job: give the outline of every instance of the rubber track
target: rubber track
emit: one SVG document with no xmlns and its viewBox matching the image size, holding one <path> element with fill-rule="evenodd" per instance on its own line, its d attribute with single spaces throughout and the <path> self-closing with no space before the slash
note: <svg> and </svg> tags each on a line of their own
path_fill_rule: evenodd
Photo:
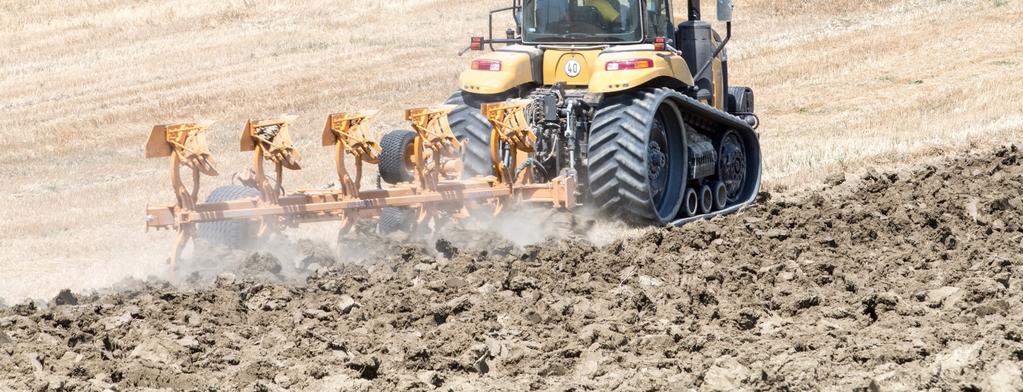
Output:
<svg viewBox="0 0 1023 392">
<path fill-rule="evenodd" d="M 707 214 L 676 220 L 671 225 L 679 226 L 696 221 L 732 214 L 755 202 L 761 187 L 763 163 L 758 134 L 749 124 L 735 116 L 705 104 L 688 96 L 683 95 L 676 100 L 687 126 L 708 132 L 718 133 L 730 130 L 736 130 L 743 138 L 747 146 L 747 160 L 757 162 L 757 169 L 747 178 L 747 182 L 756 182 L 752 188 L 747 188 L 747 193 L 741 201 L 731 205 L 724 209 Z"/>
<path fill-rule="evenodd" d="M 493 167 L 490 152 L 491 124 L 482 114 L 479 107 L 474 107 L 467 104 L 461 92 L 457 92 L 447 100 L 445 104 L 456 105 L 455 109 L 447 116 L 453 133 L 460 139 L 468 140 L 463 152 L 464 173 L 466 177 L 493 174 Z"/>
<path fill-rule="evenodd" d="M 678 92 L 668 89 L 640 89 L 630 93 L 609 97 L 597 111 L 592 121 L 588 149 L 588 182 L 592 199 L 597 208 L 608 215 L 634 223 L 661 223 L 656 214 L 648 187 L 647 142 L 650 125 L 656 115 L 661 102 L 673 96 L 682 96 Z"/>
<path fill-rule="evenodd" d="M 754 130 L 743 120 L 670 89 L 660 88 L 638 90 L 634 93 L 607 97 L 603 105 L 595 114 L 590 133 L 588 163 L 590 172 L 588 178 L 592 200 L 599 210 L 634 223 L 644 223 L 657 220 L 648 200 L 646 189 L 645 147 L 642 143 L 647 127 L 645 120 L 653 117 L 657 109 L 655 105 L 657 94 L 665 94 L 676 103 L 688 128 L 714 133 L 719 133 L 732 129 L 738 131 L 748 146 L 748 159 L 762 165 L 758 136 Z M 761 185 L 761 170 L 759 167 L 747 181 L 755 181 L 755 185 L 748 189 L 744 198 L 722 210 L 673 221 L 671 225 L 677 226 L 696 221 L 733 213 L 755 201 Z"/>
</svg>

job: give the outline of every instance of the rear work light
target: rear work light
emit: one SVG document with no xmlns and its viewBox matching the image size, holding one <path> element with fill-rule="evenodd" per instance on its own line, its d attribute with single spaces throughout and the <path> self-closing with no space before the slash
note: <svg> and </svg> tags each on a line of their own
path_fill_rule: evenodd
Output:
<svg viewBox="0 0 1023 392">
<path fill-rule="evenodd" d="M 484 38 L 482 37 L 471 37 L 470 48 L 470 50 L 481 51 L 484 49 Z"/>
<path fill-rule="evenodd" d="M 667 44 L 667 40 L 664 38 L 656 38 L 654 41 L 654 45 L 655 51 L 665 51 L 666 49 Z"/>
<path fill-rule="evenodd" d="M 502 63 L 498 60 L 478 59 L 471 62 L 471 70 L 487 71 L 498 72 L 502 70 Z"/>
<path fill-rule="evenodd" d="M 632 70 L 653 68 L 653 59 L 629 59 L 627 60 L 616 60 L 608 62 L 605 67 L 605 71 L 615 71 Z"/>
</svg>

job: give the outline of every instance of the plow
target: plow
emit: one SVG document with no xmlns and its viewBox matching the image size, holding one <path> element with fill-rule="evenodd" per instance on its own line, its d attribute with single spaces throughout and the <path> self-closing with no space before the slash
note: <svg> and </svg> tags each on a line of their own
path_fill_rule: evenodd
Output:
<svg viewBox="0 0 1023 392">
<path fill-rule="evenodd" d="M 405 112 L 415 134 L 411 148 L 398 151 L 384 151 L 379 144 L 366 136 L 365 124 L 374 113 L 335 113 L 328 117 L 322 136 L 323 147 L 333 147 L 338 186 L 333 189 L 302 190 L 292 193 L 285 193 L 283 182 L 286 170 L 300 170 L 300 153 L 293 145 L 290 130 L 291 117 L 249 121 L 240 136 L 240 151 L 253 154 L 252 174 L 242 181 L 245 186 L 258 191 L 258 197 L 223 202 L 203 203 L 198 200 L 202 176 L 219 176 L 207 144 L 208 123 L 184 123 L 154 126 L 146 146 L 146 158 L 170 158 L 170 182 L 176 196 L 175 204 L 147 207 L 146 228 L 175 230 L 178 234 L 168 263 L 175 268 L 186 245 L 197 237 L 198 225 L 228 221 L 251 222 L 258 225 L 257 236 L 264 236 L 301 223 L 337 221 L 342 234 L 351 230 L 359 219 L 378 217 L 382 210 L 390 208 L 407 209 L 415 214 L 410 224 L 417 231 L 440 227 L 464 213 L 466 202 L 496 214 L 510 203 L 536 203 L 567 209 L 576 207 L 574 178 L 564 177 L 542 184 L 533 183 L 528 173 L 516 173 L 504 162 L 502 153 L 511 152 L 510 162 L 528 159 L 530 134 L 526 127 L 521 103 L 487 105 L 493 119 L 493 165 L 496 175 L 467 177 L 462 172 L 461 151 L 464 145 L 452 134 L 447 118 L 451 106 L 411 109 Z M 393 156 L 413 173 L 413 180 L 379 189 L 361 189 L 364 165 L 378 165 L 388 160 L 384 156 Z M 191 169 L 190 183 L 185 182 L 183 169 Z M 353 159 L 354 173 L 348 170 L 347 157 Z M 267 174 L 267 165 L 272 166 L 273 176 Z"/>
<path fill-rule="evenodd" d="M 205 137 L 210 124 L 186 122 L 153 127 L 146 148 L 147 158 L 169 158 L 176 203 L 146 208 L 146 228 L 176 230 L 177 238 L 169 263 L 176 265 L 186 244 L 199 237 L 233 247 L 306 222 L 339 221 L 341 238 L 361 220 L 376 220 L 378 232 L 428 232 L 470 216 L 493 216 L 524 203 L 571 211 L 584 207 L 608 218 L 636 225 L 678 225 L 736 212 L 754 202 L 760 189 L 762 160 L 752 88 L 730 84 L 726 46 L 732 37 L 732 1 L 718 0 L 718 18 L 727 28 L 723 37 L 702 19 L 700 0 L 687 0 L 687 20 L 676 24 L 671 0 L 512 0 L 512 6 L 490 12 L 512 12 L 515 25 L 503 38 L 494 38 L 492 22 L 488 37 L 472 37 L 466 51 L 492 49 L 476 58 L 460 77 L 460 88 L 443 104 L 404 111 L 410 129 L 388 132 L 377 142 L 366 125 L 375 112 L 329 114 L 322 133 L 322 146 L 334 148 L 337 187 L 285 192 L 284 173 L 301 169 L 301 157 L 292 140 L 291 117 L 249 120 L 241 133 L 239 150 L 253 155 L 253 166 L 239 186 L 216 188 L 204 202 L 199 201 L 201 178 L 219 175 Z M 380 179 L 374 189 L 362 188 L 368 166 L 374 166 Z M 182 178 L 187 168 L 192 178 Z"/>
</svg>

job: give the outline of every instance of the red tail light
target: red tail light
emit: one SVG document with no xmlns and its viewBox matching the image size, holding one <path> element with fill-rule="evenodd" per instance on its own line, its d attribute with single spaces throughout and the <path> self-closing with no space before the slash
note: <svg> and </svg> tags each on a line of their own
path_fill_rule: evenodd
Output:
<svg viewBox="0 0 1023 392">
<path fill-rule="evenodd" d="M 498 72 L 502 70 L 502 65 L 501 61 L 497 60 L 482 59 L 478 59 L 471 62 L 471 70 L 487 71 Z"/>
<path fill-rule="evenodd" d="M 605 71 L 615 71 L 632 70 L 653 68 L 654 63 L 652 59 L 630 59 L 626 60 L 616 60 L 608 62 L 605 67 Z"/>
<path fill-rule="evenodd" d="M 482 37 L 471 37 L 470 49 L 472 50 L 481 51 L 483 50 L 483 44 L 484 38 Z"/>
<path fill-rule="evenodd" d="M 655 38 L 654 43 L 654 47 L 655 51 L 662 51 L 666 50 L 666 39 L 664 38 Z"/>
</svg>

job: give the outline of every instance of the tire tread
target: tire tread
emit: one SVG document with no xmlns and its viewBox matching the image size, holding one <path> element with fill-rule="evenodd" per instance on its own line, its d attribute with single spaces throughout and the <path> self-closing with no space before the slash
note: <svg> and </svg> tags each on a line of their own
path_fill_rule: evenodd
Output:
<svg viewBox="0 0 1023 392">
<path fill-rule="evenodd" d="M 645 224 L 659 221 L 648 191 L 645 142 L 650 125 L 657 113 L 660 102 L 680 94 L 668 88 L 646 88 L 619 95 L 607 97 L 603 105 L 597 110 L 592 121 L 588 150 L 588 179 L 591 199 L 605 214 L 632 223 Z"/>
<path fill-rule="evenodd" d="M 245 221 L 222 221 L 199 224 L 197 237 L 209 244 L 223 246 L 234 249 L 242 249 L 251 244 L 258 229 L 258 223 Z M 260 193 L 257 189 L 240 185 L 229 185 L 216 188 L 206 199 L 206 203 L 221 203 L 250 198 L 259 197 Z"/>
<path fill-rule="evenodd" d="M 406 161 L 405 152 L 408 146 L 414 142 L 416 136 L 416 132 L 405 130 L 395 130 L 384 135 L 380 143 L 381 150 L 379 168 L 379 173 L 383 181 L 389 184 L 395 184 L 412 181 L 414 178 L 407 168 Z"/>
</svg>

